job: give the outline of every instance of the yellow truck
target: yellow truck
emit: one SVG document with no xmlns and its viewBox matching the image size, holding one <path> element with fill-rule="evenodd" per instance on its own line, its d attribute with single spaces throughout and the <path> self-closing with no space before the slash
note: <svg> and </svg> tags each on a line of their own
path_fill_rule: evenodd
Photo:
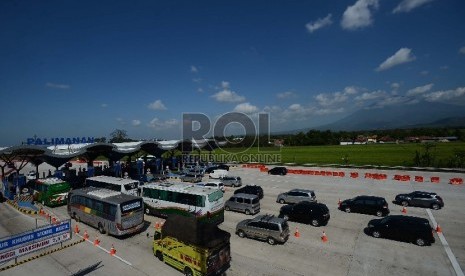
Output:
<svg viewBox="0 0 465 276">
<path fill-rule="evenodd" d="M 186 275 L 192 276 L 209 275 L 218 275 L 222 274 L 229 268 L 231 259 L 230 252 L 230 233 L 222 230 L 216 225 L 206 223 L 198 222 L 195 217 L 187 217 L 173 214 L 169 216 L 161 228 L 155 230 L 153 245 L 153 253 L 159 260 L 168 264 L 181 271 Z"/>
</svg>

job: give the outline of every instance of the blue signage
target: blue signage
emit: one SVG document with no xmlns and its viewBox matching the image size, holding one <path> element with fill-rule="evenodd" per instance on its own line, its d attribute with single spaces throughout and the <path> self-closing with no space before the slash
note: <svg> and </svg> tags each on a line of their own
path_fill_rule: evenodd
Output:
<svg viewBox="0 0 465 276">
<path fill-rule="evenodd" d="M 72 138 L 49 138 L 51 139 L 45 138 L 27 138 L 27 145 L 40 145 L 38 146 L 45 145 L 66 145 L 73 144 L 90 143 L 94 143 L 94 137 L 76 137 Z"/>
<path fill-rule="evenodd" d="M 18 246 L 26 243 L 30 243 L 41 239 L 61 233 L 66 232 L 70 232 L 70 220 L 61 222 L 59 225 L 48 226 L 40 228 L 17 235 L 9 237 L 0 241 L 0 251 Z"/>
</svg>

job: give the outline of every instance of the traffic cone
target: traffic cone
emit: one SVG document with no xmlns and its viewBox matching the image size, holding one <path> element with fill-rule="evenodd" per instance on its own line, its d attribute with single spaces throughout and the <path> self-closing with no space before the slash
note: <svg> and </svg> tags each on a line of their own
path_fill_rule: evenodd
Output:
<svg viewBox="0 0 465 276">
<path fill-rule="evenodd" d="M 93 244 L 95 245 L 93 246 L 97 246 L 101 243 L 100 242 L 98 238 L 99 237 L 96 237 Z"/>
<path fill-rule="evenodd" d="M 442 230 L 440 226 L 438 225 L 440 224 L 437 224 L 436 231 L 436 233 L 442 233 Z"/>
<path fill-rule="evenodd" d="M 113 256 L 116 254 L 116 251 L 112 243 L 112 246 L 109 252 L 110 255 Z"/>
<path fill-rule="evenodd" d="M 75 228 L 74 232 L 76 233 L 79 233 L 80 231 L 78 226 L 76 223 Z"/>
<path fill-rule="evenodd" d="M 87 230 L 85 230 L 84 234 L 84 238 L 86 241 L 89 237 L 88 232 L 87 234 Z"/>
<path fill-rule="evenodd" d="M 300 233 L 297 227 L 296 228 L 294 235 L 297 239 L 298 238 L 300 237 Z"/>
<path fill-rule="evenodd" d="M 52 224 L 56 224 L 57 221 L 55 217 L 52 217 Z"/>
<path fill-rule="evenodd" d="M 321 237 L 321 239 L 323 242 L 327 242 L 328 240 L 327 236 L 326 235 L 324 230 Z"/>
<path fill-rule="evenodd" d="M 338 201 L 338 206 L 340 207 L 342 202 L 340 198 Z"/>
<path fill-rule="evenodd" d="M 157 221 L 154 226 L 156 228 L 154 229 L 159 229 L 160 227 L 160 223 Z"/>
<path fill-rule="evenodd" d="M 407 210 L 405 206 L 404 206 L 401 211 L 401 212 L 406 214 L 407 212 Z"/>
</svg>

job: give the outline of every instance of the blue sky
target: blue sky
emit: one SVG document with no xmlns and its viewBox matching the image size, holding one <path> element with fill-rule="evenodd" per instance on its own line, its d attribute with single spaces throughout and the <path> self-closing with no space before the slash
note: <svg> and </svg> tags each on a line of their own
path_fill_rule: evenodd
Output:
<svg viewBox="0 0 465 276">
<path fill-rule="evenodd" d="M 0 63 L 1 129 L 0 146 L 16 145 L 35 135 L 39 137 L 107 137 L 116 129 L 126 130 L 129 137 L 136 139 L 179 139 L 183 112 L 198 112 L 209 116 L 212 122 L 222 114 L 233 111 L 242 112 L 255 119 L 258 112 L 269 112 L 271 119 L 271 132 L 319 126 L 344 117 L 361 108 L 380 108 L 394 104 L 419 104 L 423 101 L 451 103 L 465 106 L 465 2 L 458 0 L 385 0 L 243 1 L 16 1 L 0 1 Z M 228 131 L 242 128 L 232 124 Z"/>
</svg>

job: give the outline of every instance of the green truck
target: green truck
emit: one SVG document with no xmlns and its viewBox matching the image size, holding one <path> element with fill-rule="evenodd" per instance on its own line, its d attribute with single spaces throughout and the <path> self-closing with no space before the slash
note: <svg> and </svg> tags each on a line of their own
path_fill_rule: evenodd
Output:
<svg viewBox="0 0 465 276">
<path fill-rule="evenodd" d="M 222 274 L 229 268 L 231 259 L 230 250 L 230 233 L 219 229 L 217 225 L 203 223 L 198 221 L 195 217 L 188 217 L 174 214 L 169 216 L 161 228 L 155 230 L 153 245 L 153 253 L 159 260 L 168 264 L 183 272 L 186 276 L 215 275 Z"/>
<path fill-rule="evenodd" d="M 33 190 L 33 199 L 38 202 L 42 203 L 44 205 L 52 207 L 59 206 L 67 204 L 68 193 L 71 189 L 70 184 L 58 178 L 48 178 L 44 179 L 39 179 L 35 181 L 32 188 Z"/>
</svg>

